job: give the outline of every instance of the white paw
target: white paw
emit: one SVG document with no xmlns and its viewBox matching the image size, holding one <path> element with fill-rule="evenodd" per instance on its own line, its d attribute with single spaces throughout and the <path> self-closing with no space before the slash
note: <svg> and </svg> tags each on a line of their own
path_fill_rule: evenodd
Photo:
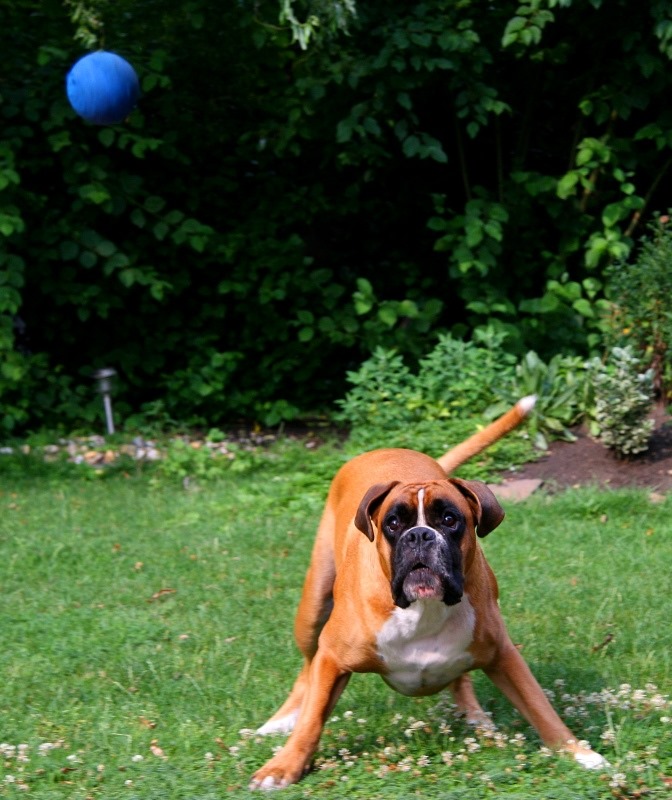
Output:
<svg viewBox="0 0 672 800">
<path fill-rule="evenodd" d="M 248 787 L 251 790 L 271 791 L 285 788 L 289 785 L 287 781 L 280 779 L 278 779 L 271 775 L 270 775 L 260 780 L 253 779 L 250 783 Z"/>
<path fill-rule="evenodd" d="M 270 735 L 286 735 L 292 732 L 294 728 L 300 712 L 298 710 L 278 719 L 270 719 L 263 725 L 257 729 L 256 733 L 263 736 Z"/>
<path fill-rule="evenodd" d="M 573 753 L 574 759 L 583 767 L 590 770 L 596 770 L 608 768 L 610 766 L 608 761 L 602 756 L 600 754 L 593 751 L 586 751 L 584 752 L 577 752 Z"/>
</svg>

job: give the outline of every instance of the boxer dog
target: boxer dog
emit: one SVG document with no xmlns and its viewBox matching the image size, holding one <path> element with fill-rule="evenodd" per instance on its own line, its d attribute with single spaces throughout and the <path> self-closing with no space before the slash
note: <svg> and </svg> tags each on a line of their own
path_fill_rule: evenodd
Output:
<svg viewBox="0 0 672 800">
<path fill-rule="evenodd" d="M 505 513 L 486 484 L 447 477 L 448 473 L 520 424 L 534 405 L 535 397 L 524 398 L 500 418 L 438 459 L 407 449 L 381 449 L 363 454 L 346 463 L 334 477 L 319 526 L 293 630 L 305 663 L 287 700 L 258 733 L 291 733 L 284 747 L 253 775 L 250 789 L 281 789 L 299 780 L 309 767 L 326 721 L 353 673 L 377 672 L 390 687 L 408 696 L 430 695 L 448 687 L 459 712 L 473 725 L 493 725 L 476 698 L 468 672 L 481 668 L 535 729 L 546 746 L 568 752 L 585 768 L 599 768 L 607 763 L 600 755 L 579 743 L 558 716 L 508 635 L 498 604 L 498 585 L 478 542 L 501 523 Z"/>
</svg>

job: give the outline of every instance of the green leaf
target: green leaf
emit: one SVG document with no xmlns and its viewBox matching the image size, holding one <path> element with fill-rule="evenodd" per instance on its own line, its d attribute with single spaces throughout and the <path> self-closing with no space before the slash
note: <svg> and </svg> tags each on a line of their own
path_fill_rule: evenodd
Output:
<svg viewBox="0 0 672 800">
<path fill-rule="evenodd" d="M 80 250 L 79 245 L 75 242 L 70 240 L 61 243 L 60 247 L 60 251 L 62 259 L 67 261 L 75 259 L 79 254 Z"/>
<path fill-rule="evenodd" d="M 412 135 L 407 137 L 403 143 L 402 148 L 403 152 L 406 157 L 411 158 L 419 154 L 420 148 L 420 140 L 416 135 Z"/>
<path fill-rule="evenodd" d="M 104 127 L 98 134 L 98 138 L 101 143 L 106 147 L 110 147 L 114 143 L 116 138 L 116 134 L 113 128 L 109 127 Z"/>
<path fill-rule="evenodd" d="M 572 304 L 574 309 L 582 316 L 586 318 L 595 318 L 595 313 L 593 307 L 589 300 L 584 298 L 580 298 Z"/>
<path fill-rule="evenodd" d="M 566 199 L 575 193 L 576 187 L 579 180 L 579 174 L 573 171 L 564 175 L 558 182 L 556 192 L 559 198 Z"/>
<path fill-rule="evenodd" d="M 165 222 L 161 221 L 156 224 L 153 228 L 153 233 L 156 239 L 162 241 L 166 237 L 169 232 L 169 226 Z"/>
<path fill-rule="evenodd" d="M 145 215 L 141 209 L 137 208 L 133 210 L 130 216 L 131 222 L 139 228 L 144 228 L 146 224 L 146 219 Z"/>
<path fill-rule="evenodd" d="M 627 210 L 619 203 L 612 203 L 604 208 L 602 214 L 602 222 L 605 227 L 610 228 L 614 226 L 627 215 Z"/>
<path fill-rule="evenodd" d="M 147 211 L 153 214 L 157 214 L 161 212 L 165 206 L 166 202 L 163 198 L 156 196 L 150 196 L 145 200 L 144 207 Z"/>
</svg>

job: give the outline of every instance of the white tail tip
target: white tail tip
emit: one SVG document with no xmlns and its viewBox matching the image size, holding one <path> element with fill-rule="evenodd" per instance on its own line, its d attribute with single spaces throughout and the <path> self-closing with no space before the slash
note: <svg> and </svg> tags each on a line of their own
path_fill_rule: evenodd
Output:
<svg viewBox="0 0 672 800">
<path fill-rule="evenodd" d="M 534 407 L 536 403 L 537 399 L 536 395 L 529 395 L 519 400 L 516 405 L 523 414 L 527 415 Z"/>
</svg>

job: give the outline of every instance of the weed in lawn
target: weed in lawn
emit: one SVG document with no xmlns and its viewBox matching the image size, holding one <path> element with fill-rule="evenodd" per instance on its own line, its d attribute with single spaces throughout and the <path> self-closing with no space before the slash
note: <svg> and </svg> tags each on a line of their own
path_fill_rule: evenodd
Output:
<svg viewBox="0 0 672 800">
<path fill-rule="evenodd" d="M 151 483 L 145 476 L 84 481 L 65 473 L 4 473 L 0 490 L 0 623 L 4 645 L 0 650 L 0 741 L 0 797 L 71 798 L 198 799 L 247 797 L 248 777 L 283 739 L 258 739 L 250 730 L 264 721 L 286 693 L 300 663 L 290 630 L 323 497 L 340 454 L 292 451 L 243 474 L 227 473 L 193 491 L 183 491 L 173 480 Z M 499 728 L 495 731 L 473 731 L 457 719 L 443 696 L 418 700 L 395 695 L 373 676 L 355 676 L 329 722 L 312 775 L 283 793 L 285 800 L 314 796 L 376 798 L 540 797 L 561 799 L 667 797 L 672 769 L 672 712 L 668 695 L 672 673 L 668 563 L 672 554 L 670 501 L 653 506 L 644 493 L 578 490 L 507 507 L 507 521 L 483 543 L 501 585 L 503 611 L 513 637 L 571 728 L 609 758 L 613 768 L 602 775 L 589 773 L 540 747 L 534 733 L 482 675 L 475 675 L 479 697 Z"/>
</svg>

